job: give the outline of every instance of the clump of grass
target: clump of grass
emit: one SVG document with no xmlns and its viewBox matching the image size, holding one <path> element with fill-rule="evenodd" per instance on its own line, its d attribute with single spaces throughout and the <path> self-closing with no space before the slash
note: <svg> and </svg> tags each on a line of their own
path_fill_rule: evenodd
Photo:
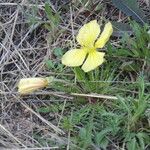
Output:
<svg viewBox="0 0 150 150">
<path fill-rule="evenodd" d="M 101 149 L 99 148 L 105 149 L 109 148 L 113 149 L 117 149 L 121 148 L 125 149 L 138 149 L 142 150 L 146 149 L 149 145 L 149 119 L 147 115 L 147 111 L 149 110 L 149 102 L 150 98 L 149 89 L 148 75 L 146 71 L 149 64 L 149 49 L 148 47 L 150 35 L 147 32 L 147 26 L 141 27 L 136 23 L 132 21 L 133 36 L 125 35 L 120 41 L 120 47 L 115 47 L 109 44 L 108 49 L 107 58 L 107 62 L 101 67 L 90 73 L 85 73 L 78 67 L 73 70 L 75 74 L 78 79 L 77 82 L 74 82 L 67 84 L 73 77 L 66 78 L 66 83 L 60 83 L 59 87 L 56 83 L 57 90 L 64 91 L 69 93 L 73 92 L 82 93 L 92 93 L 112 95 L 117 97 L 117 100 L 112 100 L 96 98 L 87 97 L 81 98 L 77 96 L 76 98 L 76 102 L 67 105 L 65 116 L 62 118 L 61 125 L 63 129 L 70 133 L 70 142 L 76 145 L 72 146 L 72 150 L 77 146 L 83 149 Z"/>
</svg>

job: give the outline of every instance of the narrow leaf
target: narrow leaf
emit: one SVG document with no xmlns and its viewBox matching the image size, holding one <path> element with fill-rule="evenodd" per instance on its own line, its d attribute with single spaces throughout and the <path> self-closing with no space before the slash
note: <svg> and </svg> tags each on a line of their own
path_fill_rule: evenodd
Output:
<svg viewBox="0 0 150 150">
<path fill-rule="evenodd" d="M 52 21 L 53 22 L 54 22 L 54 18 L 52 10 L 49 5 L 49 3 L 45 3 L 45 11 L 48 19 Z"/>
<path fill-rule="evenodd" d="M 114 5 L 128 16 L 130 16 L 135 20 L 143 25 L 148 22 L 147 21 L 147 19 L 146 21 L 145 16 L 143 12 L 138 6 L 137 0 L 112 0 L 112 1 Z"/>
</svg>

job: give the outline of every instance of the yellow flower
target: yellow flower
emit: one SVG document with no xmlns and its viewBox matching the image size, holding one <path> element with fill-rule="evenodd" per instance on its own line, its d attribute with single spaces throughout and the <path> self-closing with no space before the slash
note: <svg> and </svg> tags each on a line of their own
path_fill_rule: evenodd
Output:
<svg viewBox="0 0 150 150">
<path fill-rule="evenodd" d="M 62 60 L 62 64 L 73 67 L 82 65 L 82 70 L 83 68 L 84 72 L 88 72 L 94 69 L 103 63 L 105 59 L 104 58 L 105 53 L 103 52 L 99 52 L 98 53 L 97 48 L 103 48 L 110 37 L 113 31 L 112 25 L 109 21 L 105 26 L 104 29 L 99 38 L 98 37 L 100 33 L 100 27 L 96 20 L 93 20 L 86 24 L 80 29 L 78 34 L 76 38 L 78 43 L 81 45 L 81 49 L 74 49 L 70 50 L 63 55 Z"/>
<path fill-rule="evenodd" d="M 48 78 L 24 78 L 20 80 L 18 84 L 18 92 L 21 94 L 27 94 L 32 92 L 38 89 L 43 88 L 47 86 L 48 86 L 49 82 Z"/>
</svg>

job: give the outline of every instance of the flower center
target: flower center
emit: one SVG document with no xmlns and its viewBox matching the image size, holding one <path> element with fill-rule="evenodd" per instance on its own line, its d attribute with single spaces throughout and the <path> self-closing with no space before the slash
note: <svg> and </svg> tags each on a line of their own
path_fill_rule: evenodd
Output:
<svg viewBox="0 0 150 150">
<path fill-rule="evenodd" d="M 94 47 L 88 47 L 87 49 L 88 53 L 90 53 L 96 51 L 96 48 Z"/>
</svg>

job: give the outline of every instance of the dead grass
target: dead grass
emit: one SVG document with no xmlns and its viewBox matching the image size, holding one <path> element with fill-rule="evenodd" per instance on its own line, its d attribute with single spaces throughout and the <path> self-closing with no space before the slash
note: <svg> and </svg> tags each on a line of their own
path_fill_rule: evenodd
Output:
<svg viewBox="0 0 150 150">
<path fill-rule="evenodd" d="M 62 1 L 51 3 L 51 7 L 55 11 L 60 8 L 60 4 L 64 5 L 67 3 L 69 12 L 64 12 L 66 11 L 63 7 L 64 14 L 62 14 L 62 22 L 60 26 L 65 32 L 60 34 L 50 43 L 47 39 L 50 37 L 47 30 L 46 31 L 40 23 L 35 26 L 29 26 L 29 21 L 26 15 L 30 13 L 33 6 L 37 6 L 39 18 L 43 20 L 43 13 L 44 0 L 39 0 L 35 2 L 34 0 L 1 0 L 0 5 L 0 105 L 0 149 L 21 149 L 25 150 L 52 149 L 58 149 L 60 144 L 66 143 L 68 149 L 69 149 L 70 133 L 66 134 L 59 126 L 60 121 L 62 118 L 66 103 L 66 101 L 72 100 L 72 96 L 65 95 L 64 93 L 59 93 L 48 90 L 49 94 L 58 97 L 51 99 L 47 98 L 45 91 L 40 92 L 29 96 L 19 96 L 17 92 L 17 83 L 20 78 L 29 77 L 55 75 L 59 74 L 47 70 L 44 63 L 46 59 L 51 58 L 53 59 L 52 50 L 56 47 L 61 47 L 66 48 L 69 44 L 74 46 L 74 42 L 70 44 L 71 38 L 75 36 L 77 29 L 90 18 L 95 17 L 99 19 L 104 16 L 110 19 L 123 21 L 127 18 L 115 9 L 111 9 L 111 13 L 107 14 L 108 6 L 102 9 L 100 14 L 95 14 L 94 7 L 92 12 L 85 10 L 84 6 L 76 7 L 73 1 L 72 6 L 68 4 L 69 1 Z M 37 108 L 41 106 L 48 106 L 58 101 L 64 105 L 63 110 L 58 114 L 50 114 L 45 116 L 36 112 Z M 53 139 L 56 146 L 52 147 L 43 147 L 34 137 L 34 132 L 40 133 L 41 136 Z M 102 1 L 93 1 L 96 3 L 102 3 Z"/>
<path fill-rule="evenodd" d="M 46 76 L 50 74 L 50 72 L 46 72 L 44 65 L 44 60 L 50 57 L 51 49 L 46 39 L 47 33 L 42 28 L 38 30 L 37 34 L 35 30 L 39 27 L 33 28 L 28 25 L 25 12 L 28 12 L 34 4 L 33 5 L 28 2 L 24 0 L 15 2 L 10 0 L 11 1 L 3 1 L 0 5 L 0 10 L 1 14 L 0 19 L 0 53 L 1 57 L 0 62 L 0 98 L 1 102 L 0 133 L 1 139 L 0 141 L 1 147 L 13 148 L 15 149 L 20 147 L 21 148 L 34 147 L 32 148 L 37 149 L 35 145 L 40 145 L 33 137 L 33 129 L 44 134 L 41 135 L 51 138 L 55 139 L 61 143 L 65 141 L 57 134 L 61 135 L 65 133 L 58 127 L 59 119 L 56 119 L 57 121 L 51 123 L 39 114 L 35 112 L 37 104 L 44 105 L 51 105 L 48 99 L 45 104 L 40 97 L 35 95 L 28 97 L 23 97 L 19 96 L 16 92 L 17 82 L 20 78 L 25 77 L 46 75 Z M 44 3 L 39 0 L 38 8 L 42 10 Z M 54 147 L 42 148 L 42 145 L 40 149 L 56 149 L 58 146 Z M 18 8 L 18 2 L 21 5 Z M 36 100 L 36 103 L 33 102 Z M 41 95 L 43 95 L 41 91 Z"/>
</svg>

